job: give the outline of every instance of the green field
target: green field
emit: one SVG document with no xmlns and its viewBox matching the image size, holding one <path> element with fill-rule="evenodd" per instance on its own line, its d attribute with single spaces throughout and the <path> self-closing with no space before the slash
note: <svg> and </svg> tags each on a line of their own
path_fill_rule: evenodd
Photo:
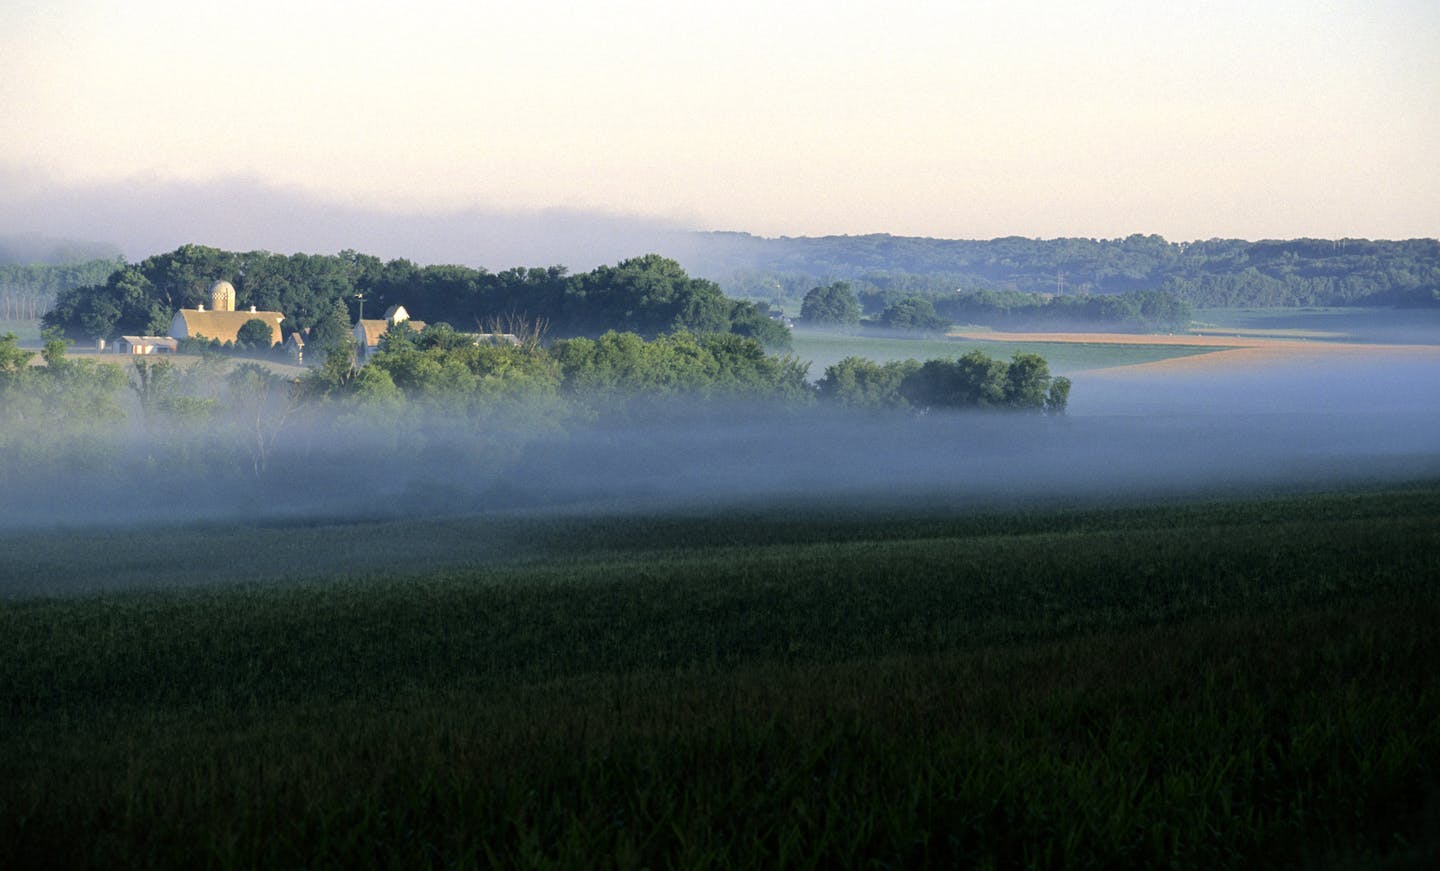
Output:
<svg viewBox="0 0 1440 871">
<path fill-rule="evenodd" d="M 979 350 L 991 357 L 1006 360 L 1018 353 L 1038 354 L 1048 361 L 1051 372 L 1061 374 L 1100 368 L 1138 364 L 1217 351 L 1217 347 L 1048 342 L 979 342 L 967 339 L 894 338 L 797 331 L 792 336 L 794 356 L 811 362 L 809 374 L 812 381 L 823 377 L 825 368 L 851 355 L 882 362 L 910 359 L 922 360 L 941 358 L 953 359 L 974 350 Z"/>
<path fill-rule="evenodd" d="M 11 535 L 0 542 L 0 570 L 9 598 L 0 603 L 0 866 L 614 866 L 1427 867 L 1440 850 L 1440 633 L 1440 484 L 1347 493 L 980 515 L 925 504 L 898 511 L 794 506 L 721 515 L 491 518 L 165 529 Z M 167 589 L 75 595 L 116 574 Z M 246 543 L 255 583 L 235 583 Z"/>
<path fill-rule="evenodd" d="M 22 345 L 38 345 L 40 338 L 40 322 L 36 320 L 0 320 L 0 335 L 11 333 L 15 334 Z"/>
</svg>

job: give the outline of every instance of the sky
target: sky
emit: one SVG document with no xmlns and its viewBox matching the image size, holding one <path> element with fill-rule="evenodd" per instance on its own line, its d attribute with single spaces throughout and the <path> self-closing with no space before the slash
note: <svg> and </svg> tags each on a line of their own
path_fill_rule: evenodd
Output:
<svg viewBox="0 0 1440 871">
<path fill-rule="evenodd" d="M 0 13 L 0 231 L 104 235 L 132 245 L 160 245 L 194 227 L 209 245 L 255 239 L 278 251 L 296 247 L 274 237 L 329 244 L 314 232 L 326 217 L 401 227 L 404 219 L 486 215 L 497 220 L 578 215 L 632 226 L 745 231 L 767 236 L 887 233 L 952 238 L 1160 235 L 1170 238 L 1440 237 L 1440 4 L 1429 0 L 1190 2 L 750 2 L 344 2 L 252 0 L 244 4 L 84 0 L 5 0 Z"/>
</svg>

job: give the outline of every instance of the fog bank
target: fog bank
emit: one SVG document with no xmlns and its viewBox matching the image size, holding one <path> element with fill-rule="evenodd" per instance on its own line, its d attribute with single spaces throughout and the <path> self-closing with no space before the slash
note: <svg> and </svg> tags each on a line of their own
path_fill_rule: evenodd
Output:
<svg viewBox="0 0 1440 871">
<path fill-rule="evenodd" d="M 10 469 L 0 508 L 0 530 L 210 521 L 250 523 L 518 512 L 694 512 L 752 505 L 855 504 L 879 509 L 921 498 L 978 511 L 1206 494 L 1265 493 L 1440 478 L 1440 374 L 1432 363 L 1373 362 L 1214 376 L 1077 376 L 1070 414 L 1060 419 L 1018 414 L 854 414 L 835 409 L 705 404 L 637 405 L 596 422 L 498 419 L 491 422 L 411 416 L 368 424 L 361 419 L 296 419 L 275 438 L 264 474 L 255 475 L 244 462 L 245 431 L 207 433 L 208 449 L 238 452 L 226 469 L 170 463 L 151 436 L 133 431 L 109 467 L 78 473 L 54 468 Z"/>
<path fill-rule="evenodd" d="M 450 263 L 499 270 L 515 267 L 562 265 L 579 272 L 651 251 L 674 256 L 686 248 L 687 228 L 675 220 L 574 209 L 510 210 L 477 206 L 460 210 L 420 212 L 360 206 L 333 201 L 250 177 L 230 177 L 202 182 L 139 177 L 122 182 L 63 185 L 0 167 L 0 234 L 25 234 L 94 240 L 116 246 L 132 262 L 191 243 L 239 251 L 258 250 L 332 254 L 348 248 L 385 259 L 406 258 L 421 264 Z"/>
</svg>

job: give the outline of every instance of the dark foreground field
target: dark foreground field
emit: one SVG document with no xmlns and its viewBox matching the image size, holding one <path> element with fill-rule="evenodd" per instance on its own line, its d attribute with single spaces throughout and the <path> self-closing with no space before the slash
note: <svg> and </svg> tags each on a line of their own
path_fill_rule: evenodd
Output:
<svg viewBox="0 0 1440 871">
<path fill-rule="evenodd" d="M 1431 867 L 1440 849 L 1440 486 L 1431 485 L 1378 491 L 992 516 L 921 507 L 880 517 L 858 512 L 614 518 L 374 524 L 365 531 L 417 552 L 452 542 L 482 558 L 486 535 L 517 545 L 483 567 L 455 565 L 276 584 L 46 598 L 14 593 L 64 584 L 13 575 L 79 534 L 6 538 L 0 568 L 12 585 L 0 606 L 0 867 L 589 866 L 1157 867 Z M 263 530 L 323 565 L 326 543 L 351 534 L 344 525 Z M 126 532 L 132 550 L 165 553 L 179 535 L 203 552 L 203 531 Z"/>
</svg>

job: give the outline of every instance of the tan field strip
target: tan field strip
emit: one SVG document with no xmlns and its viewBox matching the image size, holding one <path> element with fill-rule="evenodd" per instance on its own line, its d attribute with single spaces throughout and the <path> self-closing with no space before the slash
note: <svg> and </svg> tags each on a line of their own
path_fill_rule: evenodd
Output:
<svg viewBox="0 0 1440 871">
<path fill-rule="evenodd" d="M 1155 373 L 1160 370 L 1176 372 L 1250 368 L 1275 363 L 1298 364 L 1309 362 L 1335 361 L 1346 358 L 1429 360 L 1440 364 L 1440 345 L 1351 343 L 1330 341 L 1314 341 L 1243 335 L 1151 335 L 1115 333 L 1018 333 L 978 332 L 951 332 L 950 337 L 985 342 L 1108 344 L 1143 346 L 1173 346 L 1215 348 L 1213 351 L 1151 362 L 1093 369 L 1115 375 Z"/>
</svg>

